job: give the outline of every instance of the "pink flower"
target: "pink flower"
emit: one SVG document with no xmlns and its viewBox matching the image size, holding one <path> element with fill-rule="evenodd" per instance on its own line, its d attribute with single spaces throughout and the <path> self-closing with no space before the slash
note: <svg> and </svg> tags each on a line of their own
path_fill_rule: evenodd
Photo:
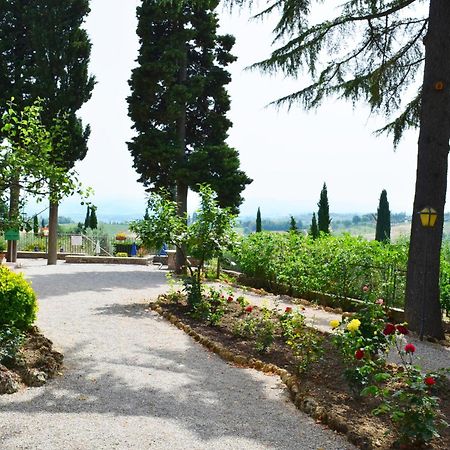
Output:
<svg viewBox="0 0 450 450">
<path fill-rule="evenodd" d="M 250 305 L 245 308 L 245 312 L 250 313 L 253 311 L 253 306 Z"/>
<path fill-rule="evenodd" d="M 230 296 L 227 298 L 227 302 L 230 303 L 234 301 L 232 300 L 234 300 L 232 296 Z"/>
<path fill-rule="evenodd" d="M 364 293 L 365 292 L 368 292 L 369 290 L 369 286 L 368 285 L 364 285 L 362 289 Z"/>
<path fill-rule="evenodd" d="M 364 356 L 364 351 L 363 349 L 359 349 L 355 351 L 355 355 L 354 355 L 357 360 L 361 360 Z"/>
<path fill-rule="evenodd" d="M 398 325 L 397 324 L 396 329 L 399 333 L 404 335 L 408 335 L 409 331 L 404 325 Z"/>
<path fill-rule="evenodd" d="M 391 323 L 387 323 L 383 331 L 383 334 L 387 336 L 387 335 L 391 335 L 395 333 L 396 329 L 395 325 Z"/>
<path fill-rule="evenodd" d="M 292 307 L 289 307 L 289 306 L 285 308 L 285 313 L 289 314 L 292 313 Z"/>
<path fill-rule="evenodd" d="M 416 349 L 416 348 L 412 343 L 408 343 L 408 345 L 407 343 L 404 349 L 406 353 L 414 353 Z"/>
<path fill-rule="evenodd" d="M 383 305 L 384 304 L 384 300 L 382 298 L 378 298 L 380 299 L 377 299 L 375 303 L 379 305 Z"/>
<path fill-rule="evenodd" d="M 427 386 L 431 386 L 435 384 L 436 382 L 436 381 L 433 377 L 429 376 L 424 378 L 424 382 Z"/>
</svg>

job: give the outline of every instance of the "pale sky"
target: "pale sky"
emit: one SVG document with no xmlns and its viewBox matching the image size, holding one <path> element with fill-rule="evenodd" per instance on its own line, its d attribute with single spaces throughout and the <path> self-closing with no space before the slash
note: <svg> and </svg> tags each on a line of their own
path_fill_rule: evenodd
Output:
<svg viewBox="0 0 450 450">
<path fill-rule="evenodd" d="M 255 215 L 258 205 L 266 216 L 294 214 L 316 210 L 316 206 L 323 183 L 327 183 L 331 212 L 372 212 L 376 210 L 381 190 L 386 189 L 392 211 L 411 213 L 413 200 L 417 151 L 417 132 L 408 133 L 395 153 L 389 138 L 377 138 L 371 133 L 384 123 L 382 118 L 370 117 L 368 109 L 363 106 L 353 110 L 351 105 L 340 101 L 329 100 L 316 112 L 303 112 L 299 106 L 278 111 L 265 105 L 285 94 L 300 89 L 305 83 L 243 70 L 248 66 L 270 54 L 272 23 L 248 22 L 249 13 L 235 11 L 232 17 L 226 12 L 221 13 L 221 32 L 234 34 L 237 40 L 233 53 L 240 59 L 230 67 L 233 80 L 229 87 L 232 102 L 230 116 L 234 125 L 230 132 L 229 144 L 239 150 L 242 167 L 254 181 L 244 192 L 245 202 L 241 208 L 241 215 Z M 86 24 L 93 45 L 90 70 L 96 77 L 97 83 L 91 100 L 83 108 L 81 114 L 86 124 L 90 123 L 92 130 L 87 157 L 76 167 L 84 184 L 91 186 L 96 190 L 92 201 L 99 206 L 99 216 L 116 212 L 123 214 L 144 212 L 145 193 L 137 178 L 126 143 L 132 137 L 131 122 L 127 115 L 128 81 L 137 56 L 138 42 L 135 32 L 137 20 L 135 10 L 140 0 L 91 0 L 91 12 Z M 62 214 L 84 209 L 71 200 L 61 207 Z"/>
</svg>

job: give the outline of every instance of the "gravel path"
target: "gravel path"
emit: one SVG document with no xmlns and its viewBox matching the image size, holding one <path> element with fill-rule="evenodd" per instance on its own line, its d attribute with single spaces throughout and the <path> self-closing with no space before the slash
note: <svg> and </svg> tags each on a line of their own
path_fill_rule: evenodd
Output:
<svg viewBox="0 0 450 450">
<path fill-rule="evenodd" d="M 143 266 L 83 265 L 67 265 L 48 266 L 42 261 L 25 261 L 22 270 L 31 281 L 38 294 L 40 307 L 38 324 L 44 332 L 65 355 L 66 370 L 63 375 L 42 388 L 28 389 L 13 395 L 0 397 L 0 446 L 1 450 L 16 449 L 163 449 L 284 449 L 317 450 L 354 449 L 345 439 L 326 429 L 298 411 L 289 400 L 278 378 L 267 376 L 256 371 L 237 368 L 224 362 L 152 312 L 145 309 L 145 303 L 167 288 L 164 272 Z"/>
</svg>

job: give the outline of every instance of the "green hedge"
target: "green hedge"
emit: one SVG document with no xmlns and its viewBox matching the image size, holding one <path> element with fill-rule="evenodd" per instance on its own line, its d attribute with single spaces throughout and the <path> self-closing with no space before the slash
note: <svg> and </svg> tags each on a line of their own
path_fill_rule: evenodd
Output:
<svg viewBox="0 0 450 450">
<path fill-rule="evenodd" d="M 253 234 L 243 239 L 236 257 L 240 269 L 244 274 L 257 280 L 262 284 L 266 284 L 267 288 L 301 296 L 314 291 L 331 294 L 343 297 L 361 298 L 362 286 L 369 285 L 374 293 L 392 306 L 402 306 L 405 286 L 405 273 L 408 247 L 405 242 L 389 245 L 348 235 L 338 236 L 323 236 L 315 241 L 309 237 L 292 233 L 262 233 Z"/>
<path fill-rule="evenodd" d="M 235 256 L 240 271 L 253 279 L 262 287 L 300 296 L 313 292 L 318 292 L 360 299 L 362 286 L 368 285 L 377 296 L 384 299 L 389 306 L 404 307 L 406 273 L 409 242 L 404 240 L 394 244 L 386 244 L 348 235 L 334 236 L 322 236 L 316 240 L 304 235 L 292 233 L 278 233 L 262 232 L 252 234 L 242 239 L 240 247 Z M 450 240 L 445 240 L 442 247 L 441 260 L 441 307 L 450 315 Z"/>
<path fill-rule="evenodd" d="M 20 330 L 26 330 L 32 325 L 36 318 L 37 306 L 37 301 L 36 296 L 30 284 L 24 279 L 23 275 L 14 273 L 5 266 L 0 266 L 0 327 L 7 326 L 14 327 Z"/>
</svg>

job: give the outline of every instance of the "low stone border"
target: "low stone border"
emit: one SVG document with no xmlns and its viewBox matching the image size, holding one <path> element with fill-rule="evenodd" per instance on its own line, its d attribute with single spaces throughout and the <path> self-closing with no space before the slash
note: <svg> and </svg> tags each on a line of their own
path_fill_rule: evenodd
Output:
<svg viewBox="0 0 450 450">
<path fill-rule="evenodd" d="M 160 315 L 181 330 L 190 336 L 197 342 L 204 346 L 216 354 L 224 360 L 246 368 L 251 368 L 259 371 L 265 373 L 278 375 L 288 390 L 291 399 L 297 408 L 308 415 L 326 425 L 331 429 L 345 435 L 350 442 L 355 445 L 364 450 L 371 450 L 377 448 L 369 440 L 366 436 L 361 435 L 350 429 L 344 418 L 331 412 L 321 405 L 313 398 L 301 392 L 300 385 L 300 379 L 285 369 L 281 368 L 274 364 L 266 363 L 258 359 L 236 354 L 221 344 L 213 341 L 197 332 L 191 327 L 180 320 L 177 316 L 165 310 L 157 303 L 150 303 L 150 309 Z"/>
<path fill-rule="evenodd" d="M 87 256 L 69 255 L 65 257 L 66 263 L 74 263 L 72 264 L 80 263 L 85 264 L 85 263 L 108 264 L 116 264 L 147 265 L 151 264 L 152 260 L 151 258 L 133 257 L 119 257 L 97 256 Z"/>
</svg>

